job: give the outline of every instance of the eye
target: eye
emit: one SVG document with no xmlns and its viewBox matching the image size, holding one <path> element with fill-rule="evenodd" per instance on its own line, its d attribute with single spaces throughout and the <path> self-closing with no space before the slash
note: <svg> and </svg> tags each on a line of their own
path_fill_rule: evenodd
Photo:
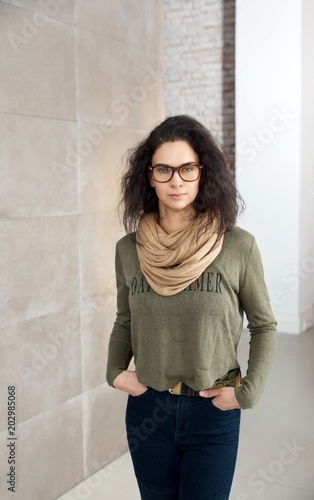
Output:
<svg viewBox="0 0 314 500">
<path fill-rule="evenodd" d="M 198 168 L 197 165 L 193 164 L 189 164 L 191 165 L 187 165 L 183 167 L 182 168 L 182 172 L 185 173 L 190 173 L 194 171 L 194 170 Z"/>
<path fill-rule="evenodd" d="M 159 167 L 155 167 L 156 171 L 160 174 L 169 174 L 170 170 L 170 168 L 165 166 L 157 166 Z"/>
</svg>

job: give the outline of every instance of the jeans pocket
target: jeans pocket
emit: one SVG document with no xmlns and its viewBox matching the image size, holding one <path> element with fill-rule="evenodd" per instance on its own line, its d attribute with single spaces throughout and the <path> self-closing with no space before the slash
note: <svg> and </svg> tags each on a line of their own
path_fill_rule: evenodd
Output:
<svg viewBox="0 0 314 500">
<path fill-rule="evenodd" d="M 213 398 L 208 398 L 209 402 L 210 402 L 210 406 L 217 412 L 222 415 L 225 414 L 227 415 L 236 411 L 238 409 L 233 409 L 223 410 L 214 405 L 213 400 Z"/>
<path fill-rule="evenodd" d="M 141 394 L 136 396 L 128 395 L 133 399 L 140 399 L 146 397 L 150 391 L 150 389 L 148 386 L 147 390 L 146 390 Z"/>
</svg>

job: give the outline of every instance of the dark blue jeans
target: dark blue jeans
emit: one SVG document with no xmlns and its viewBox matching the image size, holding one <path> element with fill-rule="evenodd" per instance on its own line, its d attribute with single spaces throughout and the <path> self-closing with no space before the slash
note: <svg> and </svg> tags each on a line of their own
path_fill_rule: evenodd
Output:
<svg viewBox="0 0 314 500">
<path fill-rule="evenodd" d="M 159 392 L 149 388 L 145 393 L 137 397 L 129 396 L 126 414 L 126 422 L 128 441 L 134 468 L 142 500 L 228 500 L 235 468 L 238 446 L 240 419 L 240 409 L 223 411 L 214 406 L 211 399 L 206 398 L 171 395 L 168 391 Z"/>
</svg>

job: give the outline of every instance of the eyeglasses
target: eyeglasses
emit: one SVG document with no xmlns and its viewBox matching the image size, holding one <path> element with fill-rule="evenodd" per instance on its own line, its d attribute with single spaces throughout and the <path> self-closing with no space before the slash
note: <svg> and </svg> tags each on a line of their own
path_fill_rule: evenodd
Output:
<svg viewBox="0 0 314 500">
<path fill-rule="evenodd" d="M 157 164 L 153 166 L 148 167 L 148 170 L 152 171 L 153 178 L 156 182 L 165 183 L 170 181 L 174 175 L 175 172 L 177 171 L 181 179 L 186 182 L 193 182 L 199 179 L 201 170 L 205 167 L 202 165 L 198 165 L 194 163 L 188 163 L 182 165 L 178 167 L 171 167 L 167 165 L 161 164 Z"/>
</svg>

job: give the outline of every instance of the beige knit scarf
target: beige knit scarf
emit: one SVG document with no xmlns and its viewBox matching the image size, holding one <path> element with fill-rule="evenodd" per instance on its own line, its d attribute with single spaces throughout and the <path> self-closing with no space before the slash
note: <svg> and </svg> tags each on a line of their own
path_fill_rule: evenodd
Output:
<svg viewBox="0 0 314 500">
<path fill-rule="evenodd" d="M 137 252 L 141 269 L 149 284 L 157 294 L 168 296 L 174 295 L 183 290 L 198 278 L 210 263 L 217 257 L 221 250 L 223 241 L 223 235 L 217 242 L 216 221 L 212 223 L 209 230 L 201 228 L 208 222 L 208 216 L 199 216 L 186 228 L 168 235 L 157 222 L 155 214 L 146 214 L 140 221 L 137 233 Z"/>
</svg>

